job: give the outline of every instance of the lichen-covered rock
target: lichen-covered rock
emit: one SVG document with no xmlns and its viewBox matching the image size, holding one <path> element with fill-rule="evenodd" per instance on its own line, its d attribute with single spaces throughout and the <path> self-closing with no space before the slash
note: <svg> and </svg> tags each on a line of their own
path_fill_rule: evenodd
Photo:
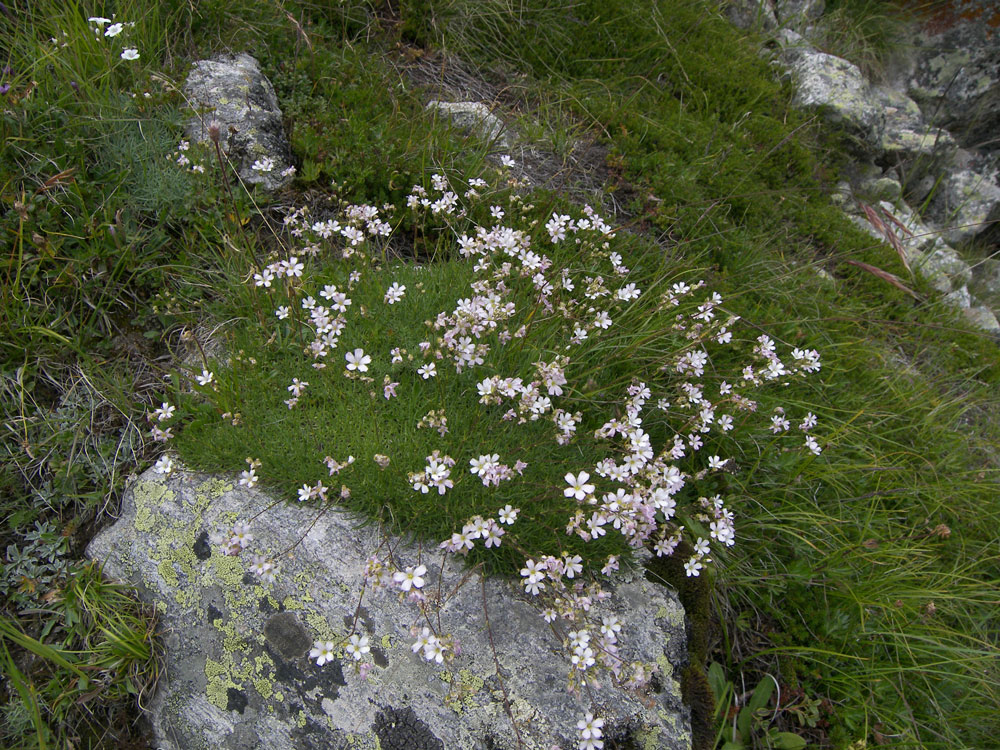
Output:
<svg viewBox="0 0 1000 750">
<path fill-rule="evenodd" d="M 822 16 L 825 8 L 825 0 L 775 0 L 775 15 L 782 26 L 798 30 L 804 29 L 811 25 Z"/>
<path fill-rule="evenodd" d="M 963 286 L 943 296 L 943 300 L 948 304 L 964 310 L 970 308 L 972 304 L 972 299 L 969 291 L 967 287 Z"/>
<path fill-rule="evenodd" d="M 922 169 L 935 172 L 952 157 L 957 149 L 957 144 L 952 136 L 942 128 L 927 124 L 917 103 L 903 92 L 891 86 L 883 85 L 873 88 L 873 94 L 886 116 L 879 146 L 880 155 L 892 163 L 919 161 Z"/>
<path fill-rule="evenodd" d="M 283 129 L 282 116 L 273 86 L 260 70 L 257 60 L 248 54 L 243 53 L 235 56 L 224 56 L 195 62 L 184 85 L 184 93 L 197 114 L 189 120 L 186 130 L 189 137 L 196 141 L 210 143 L 208 124 L 214 120 L 220 124 L 220 143 L 225 154 L 234 166 L 243 182 L 273 190 L 281 188 L 293 179 L 289 169 L 292 165 L 290 147 Z"/>
<path fill-rule="evenodd" d="M 997 317 L 991 309 L 985 306 L 979 305 L 974 305 L 962 310 L 968 320 L 974 325 L 982 330 L 992 333 L 996 333 L 1000 332 L 1000 322 Z"/>
<path fill-rule="evenodd" d="M 778 23 L 775 13 L 773 0 L 729 0 L 725 3 L 724 11 L 730 22 L 742 29 L 754 29 L 766 31 L 772 31 L 778 27 Z"/>
<path fill-rule="evenodd" d="M 870 85 L 857 66 L 841 58 L 814 49 L 796 33 L 786 29 L 779 34 L 778 41 L 782 48 L 782 58 L 795 84 L 794 104 L 806 110 L 816 112 L 830 122 L 841 126 L 858 137 L 869 150 L 876 150 L 880 144 L 885 125 L 885 114 Z"/>
<path fill-rule="evenodd" d="M 909 85 L 910 95 L 919 101 L 927 115 L 934 118 L 934 123 L 950 130 L 964 148 L 1000 148 L 995 139 L 1000 131 L 1000 6 L 993 0 L 949 0 L 935 5 L 933 11 L 927 14 L 915 39 L 916 64 Z"/>
<path fill-rule="evenodd" d="M 969 283 L 972 278 L 971 268 L 958 253 L 941 239 L 940 232 L 921 222 L 918 216 L 903 203 L 897 205 L 883 200 L 878 206 L 881 211 L 879 218 L 887 228 L 896 235 L 907 263 L 912 270 L 922 276 L 939 292 L 948 293 Z M 885 235 L 863 216 L 851 215 L 851 219 L 859 227 L 876 239 L 886 241 Z"/>
<path fill-rule="evenodd" d="M 500 147 L 506 148 L 510 145 L 503 121 L 491 112 L 489 108 L 482 102 L 447 102 L 435 100 L 429 102 L 426 106 L 427 110 L 440 112 L 451 120 L 456 127 L 477 134 L 486 141 Z"/>
<path fill-rule="evenodd" d="M 973 169 L 953 169 L 942 174 L 933 191 L 926 213 L 930 219 L 946 228 L 942 236 L 950 244 L 960 244 L 974 237 L 988 227 L 991 215 L 1000 208 L 1000 186 L 996 185 L 996 173 L 986 173 Z"/>
<path fill-rule="evenodd" d="M 128 489 L 120 521 L 93 540 L 87 554 L 103 562 L 106 574 L 133 584 L 144 600 L 158 604 L 167 646 L 165 672 L 150 711 L 157 747 L 166 750 L 309 749 L 456 749 L 576 747 L 576 724 L 588 710 L 605 718 L 605 738 L 620 747 L 690 748 L 689 720 L 676 676 L 686 659 L 684 613 L 675 595 L 639 575 L 622 575 L 610 587 L 612 598 L 594 603 L 593 614 L 615 614 L 623 621 L 619 639 L 624 660 L 657 664 L 654 680 L 637 692 L 614 686 L 605 674 L 598 688 L 571 695 L 565 690 L 570 666 L 552 629 L 566 630 L 558 620 L 550 628 L 516 585 L 473 575 L 449 597 L 439 620 L 428 621 L 397 591 L 367 587 L 363 572 L 369 554 L 391 552 L 397 565 L 415 565 L 420 558 L 418 546 L 381 536 L 373 526 L 361 527 L 343 513 L 277 503 L 266 493 L 224 479 L 177 470 L 166 479 L 150 470 Z M 462 649 L 452 662 L 428 663 L 411 650 L 411 626 L 429 625 L 456 636 Z M 240 557 L 226 556 L 210 543 L 209 535 L 252 517 L 255 539 Z M 449 562 L 439 585 L 433 555 L 424 548 L 423 559 L 431 569 L 424 592 L 451 592 L 466 572 Z M 249 556 L 257 551 L 278 562 L 278 579 L 268 584 L 248 571 Z M 341 645 L 352 632 L 369 637 L 372 651 L 359 663 Z M 338 643 L 333 660 L 321 667 L 307 654 L 316 639 Z"/>
</svg>

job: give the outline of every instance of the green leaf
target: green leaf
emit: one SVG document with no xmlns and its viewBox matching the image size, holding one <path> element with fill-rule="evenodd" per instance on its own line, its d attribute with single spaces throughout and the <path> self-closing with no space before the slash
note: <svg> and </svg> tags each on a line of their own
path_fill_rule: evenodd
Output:
<svg viewBox="0 0 1000 750">
<path fill-rule="evenodd" d="M 755 689 L 748 703 L 751 714 L 756 714 L 757 711 L 766 707 L 775 690 L 776 684 L 775 680 L 769 675 L 765 675 Z"/>
<path fill-rule="evenodd" d="M 750 725 L 752 717 L 752 713 L 749 708 L 750 707 L 745 706 L 740 711 L 738 715 L 736 724 L 737 730 L 742 740 L 750 740 Z"/>
<path fill-rule="evenodd" d="M 727 681 L 721 665 L 714 661 L 709 667 L 707 673 L 707 677 L 711 688 L 715 696 L 717 703 L 720 701 L 727 688 Z"/>
<path fill-rule="evenodd" d="M 798 735 L 791 732 L 774 732 L 769 734 L 769 738 L 774 746 L 777 750 L 800 750 L 806 747 L 807 743 L 805 739 Z"/>
</svg>

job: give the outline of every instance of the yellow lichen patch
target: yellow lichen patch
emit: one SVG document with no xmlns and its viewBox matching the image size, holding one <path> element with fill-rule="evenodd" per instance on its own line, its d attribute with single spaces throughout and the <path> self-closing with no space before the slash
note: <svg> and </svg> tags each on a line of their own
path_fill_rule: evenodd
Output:
<svg viewBox="0 0 1000 750">
<path fill-rule="evenodd" d="M 463 669 L 459 671 L 459 681 L 462 686 L 469 688 L 477 692 L 484 686 L 485 682 L 482 678 L 475 675 L 467 669 Z"/>
<path fill-rule="evenodd" d="M 673 666 L 662 652 L 656 659 L 656 663 L 663 679 L 672 678 L 673 676 Z"/>
<path fill-rule="evenodd" d="M 234 622 L 225 623 L 220 619 L 215 619 L 212 624 L 223 634 L 223 646 L 226 652 L 231 654 L 238 651 L 243 652 L 248 652 L 252 649 L 244 637 L 238 633 Z"/>
<path fill-rule="evenodd" d="M 220 583 L 228 589 L 232 589 L 240 584 L 245 573 L 244 563 L 237 557 L 218 554 L 213 553 L 209 561 L 208 570 L 201 583 L 206 584 Z"/>
<path fill-rule="evenodd" d="M 474 697 L 485 685 L 485 681 L 468 670 L 464 669 L 458 671 L 457 679 L 449 672 L 439 673 L 439 677 L 445 682 L 453 686 L 444 700 L 445 704 L 457 713 L 461 714 L 465 709 L 473 709 L 479 706 Z"/>
<path fill-rule="evenodd" d="M 196 488 L 195 493 L 198 500 L 204 498 L 210 500 L 215 499 L 232 490 L 234 486 L 229 482 L 216 476 L 208 479 Z"/>
<path fill-rule="evenodd" d="M 165 500 L 172 500 L 175 494 L 162 483 L 147 481 L 138 481 L 134 487 L 133 492 L 133 497 L 137 510 L 134 525 L 137 531 L 146 532 L 152 530 L 156 517 L 152 510 L 160 505 Z"/>
<path fill-rule="evenodd" d="M 178 575 L 172 564 L 167 560 L 162 560 L 157 567 L 157 572 L 164 581 L 173 588 L 177 589 L 179 585 Z"/>
<path fill-rule="evenodd" d="M 332 627 L 331 627 L 325 617 L 318 613 L 312 612 L 306 612 L 304 618 L 314 633 L 320 638 L 326 640 L 334 640 L 340 637 Z"/>
<path fill-rule="evenodd" d="M 286 610 L 291 611 L 298 611 L 304 609 L 304 605 L 301 601 L 297 600 L 290 596 L 288 596 L 283 600 L 282 604 Z"/>
<path fill-rule="evenodd" d="M 655 727 L 643 728 L 638 730 L 635 735 L 639 745 L 645 750 L 656 750 L 659 746 L 660 727 Z"/>
<path fill-rule="evenodd" d="M 208 681 L 206 692 L 209 702 L 221 709 L 226 711 L 228 704 L 228 689 L 240 690 L 240 686 L 231 679 L 229 671 L 223 664 L 207 658 L 205 672 Z"/>
<path fill-rule="evenodd" d="M 392 648 L 391 640 L 391 636 L 389 634 L 385 634 L 381 639 L 381 645 L 383 649 L 387 651 Z"/>
</svg>

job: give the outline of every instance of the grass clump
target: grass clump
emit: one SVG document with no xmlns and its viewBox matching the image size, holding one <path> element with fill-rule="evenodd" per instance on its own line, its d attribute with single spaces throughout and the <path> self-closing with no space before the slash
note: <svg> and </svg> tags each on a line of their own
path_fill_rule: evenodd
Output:
<svg viewBox="0 0 1000 750">
<path fill-rule="evenodd" d="M 817 44 L 822 50 L 844 58 L 858 66 L 866 76 L 875 78 L 884 77 L 886 69 L 900 50 L 902 45 L 907 43 L 908 22 L 914 11 L 905 9 L 895 0 L 832 0 L 825 4 L 824 11 L 817 24 Z"/>
<path fill-rule="evenodd" d="M 523 518 L 487 567 L 492 571 L 516 572 L 526 556 L 579 554 L 597 570 L 609 554 L 623 555 L 625 540 L 662 545 L 661 552 L 678 544 L 684 526 L 672 523 L 676 495 L 688 480 L 721 472 L 728 460 L 715 454 L 711 466 L 694 450 L 725 455 L 728 436 L 757 405 L 743 392 L 773 379 L 818 369 L 816 352 L 795 349 L 786 369 L 767 337 L 743 347 L 748 360 L 738 369 L 725 354 L 718 355 L 711 385 L 702 381 L 708 356 L 704 347 L 732 345 L 736 321 L 700 283 L 686 283 L 671 259 L 630 239 L 617 242 L 613 230 L 591 209 L 576 218 L 524 203 L 517 195 L 499 194 L 487 213 L 484 181 L 473 177 L 463 191 L 472 204 L 462 209 L 448 179 L 435 173 L 431 189 L 415 185 L 408 201 L 425 235 L 437 228 L 436 258 L 422 264 L 382 262 L 400 217 L 386 223 L 373 206 L 349 206 L 345 218 L 312 223 L 296 211 L 290 226 L 316 259 L 278 258 L 255 274 L 267 323 L 238 329 L 226 349 L 235 352 L 234 367 L 204 362 L 215 390 L 201 389 L 212 408 L 185 406 L 195 417 L 173 441 L 187 464 L 239 469 L 248 455 L 261 462 L 260 475 L 288 496 L 311 499 L 332 497 L 336 488 L 322 488 L 323 461 L 346 487 L 339 490 L 347 505 L 380 520 L 396 533 L 408 530 L 424 539 L 445 540 L 477 515 L 487 519 L 504 505 L 522 508 Z M 714 480 L 709 479 L 682 515 L 699 528 L 704 548 L 691 558 L 700 565 L 711 537 L 726 543 L 729 523 Z M 658 411 L 639 417 L 647 400 L 656 402 Z M 606 534 L 602 526 L 613 521 L 622 534 Z M 820 453 L 811 437 L 798 446 Z M 640 252 L 627 268 L 622 252 Z M 424 466 L 453 460 L 446 471 Z M 470 222 L 478 213 L 496 223 Z M 690 454 L 691 466 L 674 464 Z"/>
</svg>

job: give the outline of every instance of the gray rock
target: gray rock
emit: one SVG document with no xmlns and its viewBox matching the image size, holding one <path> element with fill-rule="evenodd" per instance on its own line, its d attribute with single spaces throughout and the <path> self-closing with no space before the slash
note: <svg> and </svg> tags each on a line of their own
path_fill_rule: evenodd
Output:
<svg viewBox="0 0 1000 750">
<path fill-rule="evenodd" d="M 974 280 L 970 286 L 976 297 L 982 300 L 985 304 L 994 309 L 1000 309 L 1000 261 L 995 257 L 987 257 L 974 265 Z"/>
<path fill-rule="evenodd" d="M 894 232 L 900 243 L 906 261 L 912 271 L 921 275 L 939 292 L 948 293 L 957 287 L 962 287 L 971 282 L 972 270 L 955 249 L 947 245 L 940 237 L 940 232 L 926 225 L 904 204 L 895 205 L 884 201 L 877 206 L 881 209 L 879 218 L 888 229 Z M 882 241 L 887 241 L 886 237 L 863 216 L 851 216 L 850 220 L 873 237 Z"/>
<path fill-rule="evenodd" d="M 811 25 L 822 16 L 825 8 L 825 0 L 775 0 L 774 12 L 781 26 L 799 30 L 804 29 Z"/>
<path fill-rule="evenodd" d="M 948 128 L 962 146 L 972 148 L 984 146 L 993 149 L 1000 149 L 1000 52 L 1000 8 L 994 0 L 963 0 L 961 9 L 946 4 L 926 22 L 915 40 L 916 64 L 909 85 L 910 95 L 920 102 L 925 112 L 935 124 Z"/>
<path fill-rule="evenodd" d="M 190 138 L 210 145 L 209 124 L 214 120 L 220 124 L 220 145 L 244 182 L 273 190 L 283 187 L 293 179 L 292 174 L 283 174 L 292 165 L 290 148 L 282 124 L 282 116 L 272 84 L 261 72 L 257 59 L 244 53 L 195 62 L 184 86 L 184 93 L 197 113 L 188 123 L 186 130 Z M 271 168 L 264 171 L 252 169 L 255 163 Z"/>
<path fill-rule="evenodd" d="M 926 253 L 922 262 L 918 265 L 918 269 L 930 277 L 941 275 L 946 276 L 954 286 L 960 285 L 964 286 L 972 281 L 972 270 L 957 251 L 946 244 L 938 237 L 932 248 Z"/>
<path fill-rule="evenodd" d="M 937 171 L 954 156 L 958 145 L 946 130 L 927 124 L 917 103 L 900 90 L 884 84 L 872 90 L 886 117 L 879 147 L 882 157 L 887 157 L 891 163 L 910 162 L 919 159 L 921 168 L 928 171 Z"/>
<path fill-rule="evenodd" d="M 365 585 L 363 569 L 369 555 L 390 549 L 396 565 L 417 565 L 421 551 L 413 544 L 381 536 L 373 526 L 362 527 L 342 513 L 288 505 L 256 489 L 234 486 L 230 480 L 177 470 L 166 479 L 149 470 L 127 491 L 121 519 L 93 540 L 87 555 L 103 562 L 106 574 L 135 585 L 144 601 L 157 603 L 167 641 L 165 673 L 150 709 L 157 748 L 168 750 L 214 749 L 513 748 L 519 743 L 504 701 L 504 691 L 524 748 L 576 747 L 576 722 L 591 709 L 606 720 L 605 738 L 624 746 L 689 749 L 689 717 L 681 701 L 677 672 L 686 660 L 684 613 L 675 595 L 637 574 L 619 576 L 608 588 L 612 598 L 593 604 L 591 618 L 614 613 L 622 619 L 621 658 L 655 664 L 658 678 L 637 691 L 614 686 L 605 672 L 598 687 L 571 695 L 566 689 L 570 665 L 552 627 L 566 635 L 570 622 L 546 623 L 518 585 L 473 574 L 459 587 L 464 571 L 450 562 L 439 584 L 437 550 L 423 552 L 429 568 L 425 594 L 449 593 L 439 618 L 427 619 L 397 591 Z M 249 572 L 247 558 L 222 555 L 208 536 L 252 517 L 255 539 L 244 555 L 258 552 L 278 560 L 278 579 L 267 584 Z M 431 624 L 458 639 L 462 651 L 442 664 L 428 663 L 411 650 L 413 627 Z M 371 651 L 360 663 L 338 646 L 335 658 L 320 668 L 307 654 L 316 639 L 342 644 L 353 631 L 370 637 Z M 502 681 L 498 677 L 485 616 L 487 611 Z"/>
<path fill-rule="evenodd" d="M 965 310 L 970 308 L 972 303 L 971 295 L 967 287 L 963 286 L 943 296 L 943 300 L 948 304 Z"/>
<path fill-rule="evenodd" d="M 845 180 L 837 183 L 830 195 L 830 201 L 846 212 L 856 212 L 856 201 L 853 189 L 850 182 Z"/>
<path fill-rule="evenodd" d="M 795 37 L 786 32 L 778 39 L 783 48 L 782 57 L 795 84 L 796 92 L 792 102 L 797 106 L 817 113 L 829 122 L 840 125 L 861 139 L 869 150 L 876 150 L 880 144 L 885 125 L 885 115 L 871 87 L 857 66 L 841 58 L 805 46 L 797 45 Z"/>
<path fill-rule="evenodd" d="M 985 331 L 994 333 L 1000 332 L 1000 323 L 994 313 L 989 307 L 981 306 L 972 306 L 963 310 L 966 317 L 972 324 Z"/>
<path fill-rule="evenodd" d="M 433 100 L 426 105 L 427 110 L 436 110 L 449 117 L 456 127 L 475 133 L 488 142 L 504 148 L 509 147 L 510 143 L 505 130 L 505 126 L 502 120 L 491 112 L 487 106 L 481 102 L 448 102 Z"/>
<path fill-rule="evenodd" d="M 946 228 L 943 236 L 949 244 L 960 244 L 971 239 L 987 228 L 991 216 L 1000 206 L 1000 189 L 995 181 L 995 175 L 970 169 L 956 169 L 944 173 L 933 191 L 926 213 L 930 219 Z"/>
<path fill-rule="evenodd" d="M 730 22 L 740 28 L 750 30 L 772 31 L 778 27 L 778 23 L 775 13 L 773 0 L 726 0 L 724 11 Z"/>
<path fill-rule="evenodd" d="M 902 186 L 900 182 L 890 177 L 881 176 L 876 178 L 863 181 L 858 188 L 858 192 L 864 196 L 868 202 L 886 202 L 894 206 L 898 204 L 902 196 Z"/>
</svg>

